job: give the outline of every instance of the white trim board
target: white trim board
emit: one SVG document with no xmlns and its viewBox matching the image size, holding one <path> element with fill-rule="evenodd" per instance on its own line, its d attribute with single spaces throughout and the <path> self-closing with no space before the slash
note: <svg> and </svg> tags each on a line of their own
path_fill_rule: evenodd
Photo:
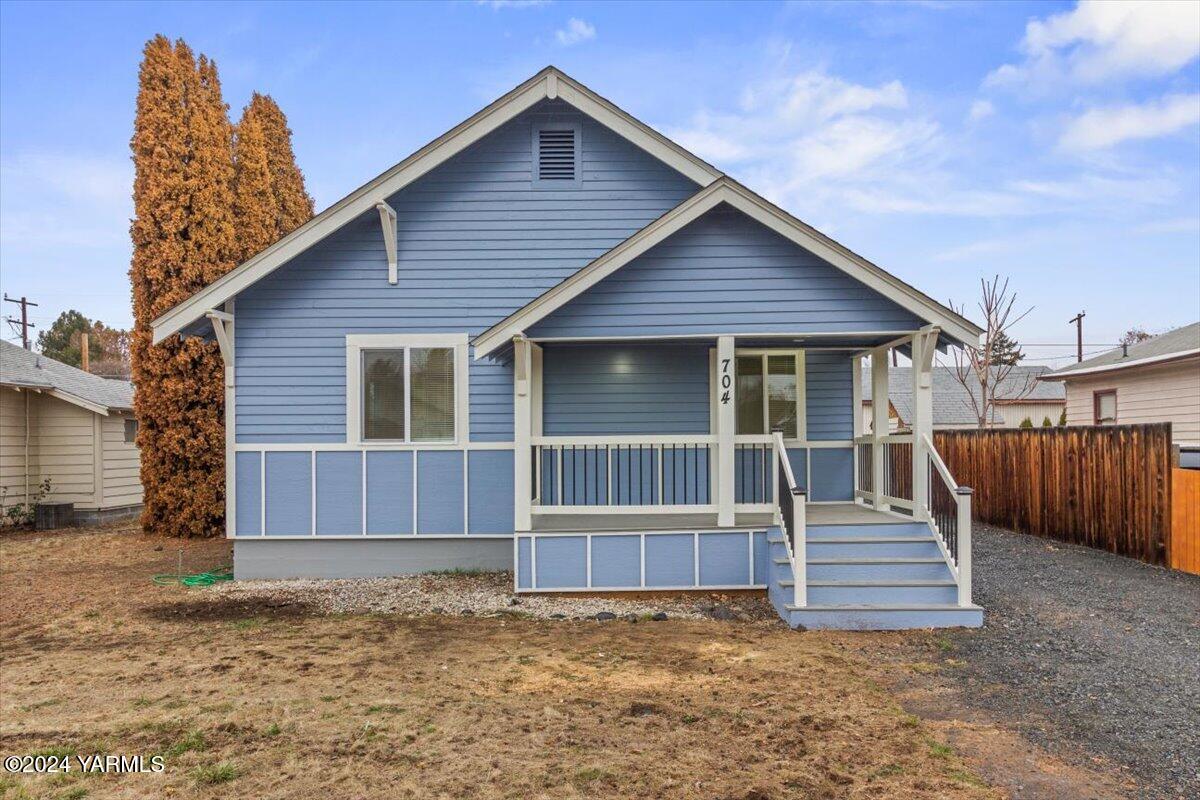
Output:
<svg viewBox="0 0 1200 800">
<path fill-rule="evenodd" d="M 417 445 L 442 444 L 453 448 L 468 438 L 469 426 L 469 379 L 467 333 L 409 333 L 405 334 L 346 334 L 346 438 L 348 444 L 359 448 L 373 444 Z M 412 348 L 452 348 L 454 352 L 455 435 L 452 441 L 440 442 L 365 440 L 362 436 L 361 362 L 363 350 L 382 349 L 405 349 L 405 436 L 411 436 L 411 422 L 409 418 L 411 383 L 408 351 Z"/>
<path fill-rule="evenodd" d="M 476 360 L 486 356 L 644 253 L 722 203 L 727 204 L 833 265 L 870 288 L 884 295 L 915 315 L 935 325 L 957 340 L 975 342 L 983 332 L 973 323 L 767 201 L 727 176 L 722 176 L 574 274 L 475 338 L 473 342 Z"/>
<path fill-rule="evenodd" d="M 702 186 L 710 184 L 723 173 L 555 68 L 547 67 L 497 100 L 325 210 L 288 235 L 158 317 L 152 324 L 154 344 L 178 333 L 209 310 L 215 309 L 276 269 L 383 202 L 392 195 L 543 100 L 558 97 Z"/>
</svg>

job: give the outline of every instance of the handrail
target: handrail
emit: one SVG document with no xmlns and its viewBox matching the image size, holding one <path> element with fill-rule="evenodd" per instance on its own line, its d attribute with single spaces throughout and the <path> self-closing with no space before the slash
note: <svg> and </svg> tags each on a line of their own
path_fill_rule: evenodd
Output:
<svg viewBox="0 0 1200 800">
<path fill-rule="evenodd" d="M 775 445 L 780 456 L 780 463 L 786 475 L 788 486 L 793 489 L 797 487 L 797 483 L 788 458 L 786 454 L 786 448 L 781 432 L 775 432 L 772 437 Z"/>
<path fill-rule="evenodd" d="M 806 543 L 806 489 L 798 487 L 792 470 L 781 430 L 777 430 L 773 432 L 774 446 L 778 458 L 780 479 L 777 483 L 776 505 L 785 534 L 784 541 L 786 552 L 792 567 L 793 579 L 793 604 L 798 607 L 807 606 Z"/>
<path fill-rule="evenodd" d="M 946 482 L 947 486 L 952 492 L 956 492 L 959 488 L 937 450 L 933 442 L 927 434 L 923 434 L 922 439 L 927 449 L 931 462 L 935 467 L 942 478 Z"/>
<path fill-rule="evenodd" d="M 719 438 L 715 435 L 699 434 L 661 435 L 648 434 L 644 435 L 557 435 L 553 436 L 539 435 L 530 437 L 531 444 L 548 445 L 600 445 L 609 444 L 613 445 L 626 444 L 716 444 Z"/>
<path fill-rule="evenodd" d="M 958 584 L 958 602 L 960 606 L 971 606 L 971 511 L 972 489 L 957 484 L 928 434 L 923 434 L 921 440 L 931 468 L 925 497 L 919 499 L 926 518 L 930 523 Z M 940 485 L 932 479 L 934 472 L 940 480 Z"/>
</svg>

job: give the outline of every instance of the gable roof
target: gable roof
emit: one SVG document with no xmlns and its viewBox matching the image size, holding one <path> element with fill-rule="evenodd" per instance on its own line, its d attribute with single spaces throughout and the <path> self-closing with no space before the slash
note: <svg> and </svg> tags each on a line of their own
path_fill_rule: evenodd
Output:
<svg viewBox="0 0 1200 800">
<path fill-rule="evenodd" d="M 129 381 L 108 379 L 89 373 L 6 341 L 0 341 L 0 385 L 16 388 L 40 391 L 106 416 L 111 410 L 132 410 L 133 388 Z"/>
<path fill-rule="evenodd" d="M 158 317 L 152 322 L 154 344 L 177 333 L 292 259 L 385 201 L 389 197 L 544 99 L 560 98 L 704 187 L 721 176 L 722 172 L 553 67 L 549 66 L 455 127 L 312 218 L 308 222 Z"/>
<path fill-rule="evenodd" d="M 722 176 L 629 238 L 472 340 L 477 360 L 501 347 L 514 336 L 539 321 L 717 206 L 725 204 L 738 210 L 828 262 L 869 287 L 885 295 L 913 314 L 939 327 L 957 341 L 976 341 L 983 331 L 973 323 L 761 197 L 728 176 Z"/>
<path fill-rule="evenodd" d="M 1147 365 L 1174 360 L 1200 354 L 1200 321 L 1167 332 L 1140 343 L 1129 345 L 1127 354 L 1121 346 L 1084 361 L 1057 370 L 1043 376 L 1042 380 L 1061 380 L 1080 375 L 1107 372 L 1135 366 Z"/>
<path fill-rule="evenodd" d="M 974 425 L 978 423 L 971 397 L 978 394 L 977 388 L 968 389 L 958 381 L 953 367 L 939 366 L 932 369 L 932 413 L 934 425 Z M 1013 366 L 997 388 L 998 403 L 1065 403 L 1065 388 L 1060 384 L 1043 382 L 1038 379 L 1050 371 L 1047 366 Z M 912 420 L 912 384 L 911 367 L 890 367 L 888 393 L 890 402 L 901 420 L 906 423 Z M 864 402 L 872 400 L 872 383 L 869 370 L 863 370 L 862 397 Z M 1004 420 L 993 406 L 991 423 L 1000 424 Z"/>
</svg>

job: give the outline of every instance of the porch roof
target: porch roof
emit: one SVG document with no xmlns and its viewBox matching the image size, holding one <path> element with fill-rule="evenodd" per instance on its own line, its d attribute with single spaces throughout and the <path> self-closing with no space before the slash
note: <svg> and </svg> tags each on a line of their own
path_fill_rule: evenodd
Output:
<svg viewBox="0 0 1200 800">
<path fill-rule="evenodd" d="M 560 309 L 603 280 L 721 205 L 737 210 L 849 276 L 923 322 L 936 326 L 955 342 L 977 341 L 983 330 L 962 316 L 812 228 L 730 178 L 723 176 L 629 238 L 484 332 L 473 340 L 476 358 L 484 357 Z"/>
</svg>

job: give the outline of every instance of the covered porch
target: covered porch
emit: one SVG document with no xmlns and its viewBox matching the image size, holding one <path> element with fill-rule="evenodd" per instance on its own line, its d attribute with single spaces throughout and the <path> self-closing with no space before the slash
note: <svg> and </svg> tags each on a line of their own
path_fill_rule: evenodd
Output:
<svg viewBox="0 0 1200 800">
<path fill-rule="evenodd" d="M 930 373 L 940 331 L 929 327 L 914 331 L 877 334 L 799 333 L 786 336 L 695 336 L 684 339 L 579 341 L 514 337 L 511 354 L 514 363 L 515 531 L 758 529 L 778 522 L 783 461 L 806 505 L 822 517 L 838 515 L 864 523 L 895 513 L 920 519 L 917 498 L 928 493 L 932 403 Z M 877 419 L 871 434 L 865 433 L 861 410 L 863 365 L 869 364 L 873 392 L 887 392 L 889 358 L 894 348 L 913 358 L 914 432 L 891 436 Z"/>
</svg>

